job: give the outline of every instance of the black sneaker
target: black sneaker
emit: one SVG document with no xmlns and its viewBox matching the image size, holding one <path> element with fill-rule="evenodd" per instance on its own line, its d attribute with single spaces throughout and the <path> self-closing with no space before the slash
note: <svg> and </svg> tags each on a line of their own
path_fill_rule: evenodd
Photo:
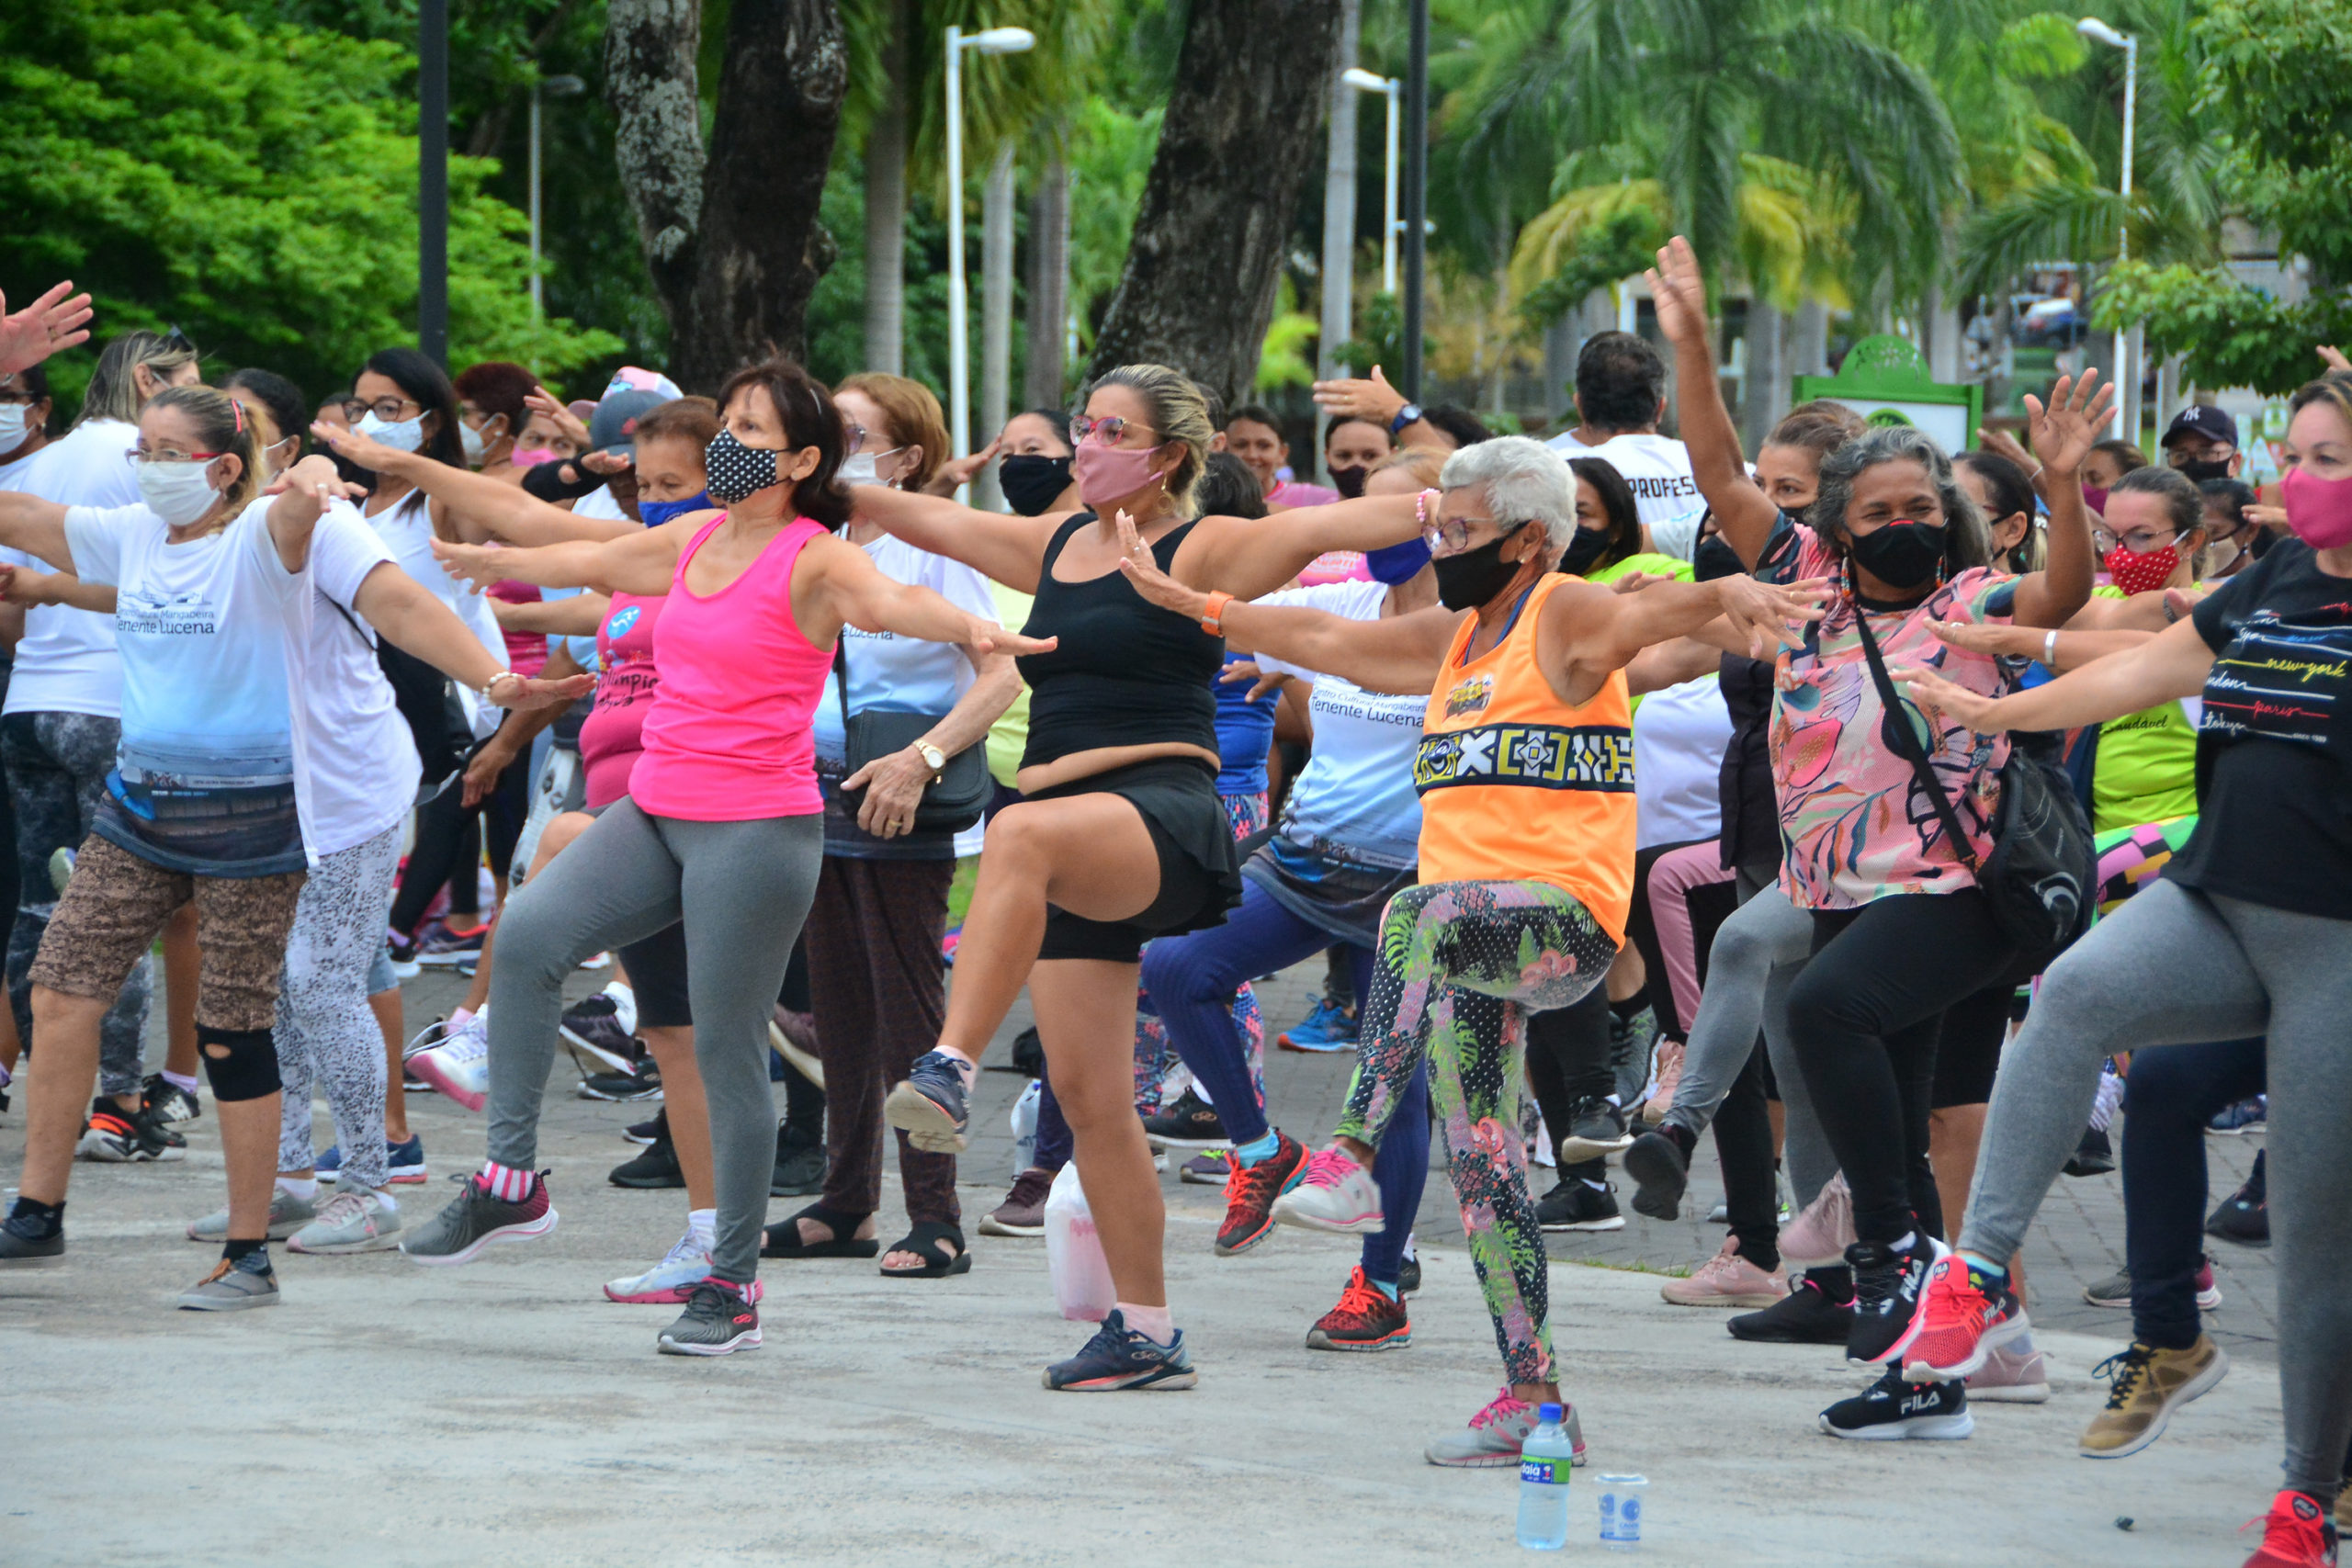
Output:
<svg viewBox="0 0 2352 1568">
<path fill-rule="evenodd" d="M 0 1223 L 0 1267 L 40 1267 L 62 1261 L 66 1250 L 61 1224 L 53 1222 L 46 1224 L 27 1215 L 11 1214 L 7 1220 Z"/>
<path fill-rule="evenodd" d="M 1634 1141 L 1634 1135 L 1625 1130 L 1625 1113 L 1605 1100 L 1589 1096 L 1568 1106 L 1568 1122 L 1564 1138 L 1556 1128 L 1552 1134 L 1559 1143 L 1555 1154 L 1562 1165 L 1580 1165 L 1589 1160 L 1617 1153 Z"/>
<path fill-rule="evenodd" d="M 821 1133 L 808 1133 L 786 1123 L 779 1125 L 770 1190 L 772 1196 L 795 1196 L 813 1194 L 821 1190 L 826 1168 L 826 1152 Z"/>
<path fill-rule="evenodd" d="M 1634 1103 L 1650 1079 L 1660 1028 L 1654 1008 L 1645 1006 L 1630 1018 L 1620 1018 L 1611 1008 L 1609 1019 L 1610 1050 L 1609 1065 L 1612 1077 L 1612 1086 L 1622 1103 Z"/>
<path fill-rule="evenodd" d="M 624 1129 L 623 1135 L 626 1141 L 640 1145 L 650 1145 L 655 1141 L 664 1124 L 662 1118 L 665 1112 L 657 1112 L 656 1118 L 630 1124 Z"/>
<path fill-rule="evenodd" d="M 592 1075 L 581 1080 L 576 1092 L 580 1098 L 612 1102 L 632 1103 L 660 1099 L 662 1094 L 660 1073 L 652 1057 L 649 1055 L 635 1064 L 630 1071 Z"/>
<path fill-rule="evenodd" d="M 2108 1134 L 2103 1130 L 2086 1127 L 2075 1151 L 2063 1167 L 2064 1174 L 2074 1177 L 2086 1177 L 2108 1174 L 2116 1170 L 2117 1165 Z"/>
<path fill-rule="evenodd" d="M 1821 1431 L 1838 1438 L 1870 1440 L 1934 1439 L 1951 1440 L 1968 1438 L 1974 1428 L 1962 1382 L 1906 1384 L 1898 1367 L 1890 1366 L 1883 1376 L 1863 1393 L 1832 1404 L 1818 1416 Z"/>
<path fill-rule="evenodd" d="M 560 1217 L 550 1202 L 543 1177 L 534 1176 L 528 1194 L 519 1202 L 508 1202 L 492 1192 L 478 1172 L 468 1177 L 460 1194 L 433 1218 L 404 1236 L 399 1250 L 416 1262 L 433 1265 L 456 1265 L 470 1262 L 493 1242 L 527 1240 L 546 1235 L 555 1230 Z"/>
<path fill-rule="evenodd" d="M 137 1163 L 177 1161 L 186 1158 L 186 1139 L 159 1120 L 147 1106 L 128 1114 L 121 1111 L 109 1096 L 95 1099 L 84 1131 L 75 1147 L 75 1158 L 106 1163 Z"/>
<path fill-rule="evenodd" d="M 1792 1285 L 1789 1294 L 1770 1307 L 1730 1318 L 1725 1325 L 1732 1337 L 1754 1343 L 1847 1345 L 1853 1318 L 1850 1271 L 1841 1266 L 1805 1270 Z"/>
<path fill-rule="evenodd" d="M 1933 1237 L 1916 1242 L 1909 1250 L 1899 1252 L 1880 1244 L 1858 1241 L 1848 1247 L 1845 1255 L 1855 1279 L 1855 1303 L 1847 1341 L 1849 1363 L 1858 1366 L 1874 1365 L 1893 1355 L 1906 1339 L 1930 1266 L 1950 1250 Z"/>
<path fill-rule="evenodd" d="M 1422 1280 L 1421 1265 L 1417 1257 L 1408 1257 L 1400 1262 L 1397 1284 L 1399 1296 L 1417 1292 L 1421 1289 Z"/>
<path fill-rule="evenodd" d="M 2270 1229 L 2267 1208 L 2267 1192 L 2251 1180 L 2216 1209 L 2204 1226 L 2205 1233 L 2217 1238 L 2260 1249 L 2270 1246 Z"/>
<path fill-rule="evenodd" d="M 592 1075 L 603 1072 L 628 1073 L 644 1052 L 640 1043 L 618 1021 L 616 999 L 601 991 L 573 1004 L 563 1011 L 559 1025 L 560 1037 L 583 1070 Z"/>
<path fill-rule="evenodd" d="M 1668 1124 L 1636 1137 L 1623 1156 L 1623 1171 L 1638 1184 L 1631 1201 L 1635 1213 L 1666 1222 L 1679 1218 L 1679 1204 L 1688 1184 L 1690 1150 L 1682 1140 L 1690 1135 L 1677 1124 Z"/>
<path fill-rule="evenodd" d="M 164 1124 L 175 1124 L 199 1120 L 201 1113 L 200 1105 L 195 1094 L 165 1080 L 159 1073 L 147 1076 L 143 1082 L 142 1106 L 155 1120 Z"/>
<path fill-rule="evenodd" d="M 933 1051 L 918 1057 L 910 1066 L 909 1077 L 891 1089 L 885 1102 L 886 1123 L 907 1133 L 912 1145 L 928 1153 L 958 1154 L 967 1146 L 968 1100 L 963 1063 L 943 1052 Z"/>
<path fill-rule="evenodd" d="M 1216 1110 L 1188 1087 L 1176 1101 L 1166 1110 L 1144 1120 L 1148 1139 L 1155 1148 L 1201 1149 L 1231 1147 Z"/>
<path fill-rule="evenodd" d="M 707 1279 L 694 1286 L 682 1314 L 658 1336 L 657 1349 L 663 1354 L 715 1357 L 759 1348 L 763 1341 L 757 1309 L 742 1289 L 715 1279 Z"/>
<path fill-rule="evenodd" d="M 1595 1189 L 1580 1178 L 1566 1177 L 1536 1204 L 1536 1215 L 1542 1230 L 1548 1232 L 1603 1232 L 1623 1228 L 1624 1223 L 1611 1188 Z"/>
<path fill-rule="evenodd" d="M 1179 1329 L 1170 1346 L 1160 1346 L 1141 1332 L 1126 1329 L 1122 1313 L 1114 1308 L 1105 1316 L 1099 1330 L 1072 1359 L 1048 1366 L 1042 1378 L 1046 1389 L 1070 1392 L 1110 1392 L 1126 1390 L 1181 1390 L 1194 1387 L 1198 1380 Z"/>
<path fill-rule="evenodd" d="M 652 1144 L 633 1158 L 613 1168 L 608 1175 L 608 1181 L 616 1187 L 642 1190 L 664 1190 L 684 1188 L 685 1183 L 674 1145 L 664 1123 Z"/>
</svg>

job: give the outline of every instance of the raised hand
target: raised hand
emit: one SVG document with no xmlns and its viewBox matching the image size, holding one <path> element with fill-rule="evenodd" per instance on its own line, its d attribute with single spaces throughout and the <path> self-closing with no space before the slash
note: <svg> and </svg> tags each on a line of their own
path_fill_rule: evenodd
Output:
<svg viewBox="0 0 2352 1568">
<path fill-rule="evenodd" d="M 573 442 L 581 451 L 587 451 L 592 445 L 587 426 L 560 400 L 544 388 L 535 386 L 533 392 L 526 395 L 525 401 L 527 408 L 550 419 L 561 434 Z"/>
<path fill-rule="evenodd" d="M 93 315 L 89 294 L 70 295 L 73 285 L 69 279 L 55 285 L 21 310 L 7 313 L 5 295 L 0 295 L 0 376 L 11 375 L 39 364 L 58 351 L 85 342 L 89 335 L 85 326 Z"/>
<path fill-rule="evenodd" d="M 2330 344 L 2317 346 L 2316 352 L 2329 372 L 2344 372 L 2352 371 L 2352 359 L 2348 359 L 2339 348 Z"/>
<path fill-rule="evenodd" d="M 1144 541 L 1131 516 L 1122 509 L 1114 515 L 1121 548 L 1120 570 L 1146 601 L 1198 620 L 1206 611 L 1208 596 L 1172 579 L 1159 569 L 1149 546 Z"/>
<path fill-rule="evenodd" d="M 2085 371 L 2080 379 L 2061 376 L 2054 385 L 2047 405 L 2029 392 L 2023 400 L 2029 414 L 2029 430 L 2032 449 L 2052 478 L 2070 478 L 2078 473 L 2080 465 L 2109 424 L 2116 393 L 2111 386 L 2095 388 L 2099 374 L 2095 368 Z"/>
<path fill-rule="evenodd" d="M 506 575 L 495 559 L 500 547 L 497 544 L 475 545 L 457 543 L 435 537 L 429 541 L 433 553 L 449 575 L 485 589 Z"/>
<path fill-rule="evenodd" d="M 1310 388 L 1314 402 L 1330 417 L 1346 420 L 1364 420 L 1386 427 L 1408 400 L 1386 380 L 1381 366 L 1372 366 L 1368 378 L 1347 378 L 1314 382 Z"/>
<path fill-rule="evenodd" d="M 1815 578 L 1783 585 L 1768 583 L 1742 573 L 1716 580 L 1724 615 L 1735 629 L 1747 636 L 1752 657 L 1763 661 L 1776 658 L 1781 648 L 1803 646 L 1803 634 L 1791 628 L 1792 623 L 1819 621 L 1825 614 L 1825 602 L 1830 597 L 1830 579 Z"/>
<path fill-rule="evenodd" d="M 1890 672 L 1894 682 L 1905 687 L 1912 701 L 1923 708 L 1937 711 L 1981 734 L 1995 734 L 2006 728 L 1994 716 L 1996 700 L 1956 684 L 1917 665 L 1895 668 Z M 1940 635 L 1946 628 L 1939 625 L 1937 629 Z"/>
<path fill-rule="evenodd" d="M 1002 444 L 1001 435 L 978 451 L 944 461 L 922 488 L 925 493 L 951 497 L 958 488 L 967 483 L 998 455 Z"/>
<path fill-rule="evenodd" d="M 1689 240 L 1677 234 L 1657 254 L 1658 266 L 1645 273 L 1655 301 L 1660 328 L 1670 341 L 1679 344 L 1694 336 L 1703 342 L 1707 321 L 1703 279 Z"/>
<path fill-rule="evenodd" d="M 581 467 L 591 472 L 608 477 L 630 471 L 633 468 L 633 457 L 630 454 L 589 450 L 576 460 Z"/>
<path fill-rule="evenodd" d="M 2015 464 L 2030 479 L 2041 466 L 2041 462 L 2008 432 L 1984 428 L 1980 428 L 1977 434 L 1978 446 L 1980 449 L 2003 457 Z"/>
<path fill-rule="evenodd" d="M 392 470 L 402 458 L 414 456 L 385 446 L 353 429 L 319 421 L 313 423 L 310 432 L 315 440 L 358 467 L 376 474 Z"/>
</svg>

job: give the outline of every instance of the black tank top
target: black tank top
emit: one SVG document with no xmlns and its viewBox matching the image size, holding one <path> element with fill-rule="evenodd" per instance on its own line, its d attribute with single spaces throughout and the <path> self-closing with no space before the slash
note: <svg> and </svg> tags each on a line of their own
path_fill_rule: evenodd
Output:
<svg viewBox="0 0 2352 1568">
<path fill-rule="evenodd" d="M 1044 552 L 1037 591 L 1023 635 L 1060 639 L 1053 653 L 1017 657 L 1018 669 L 1032 691 L 1028 736 L 1021 766 L 1032 768 L 1087 750 L 1174 741 L 1216 752 L 1216 702 L 1210 683 L 1224 663 L 1224 638 L 1204 634 L 1195 621 L 1145 601 L 1119 570 L 1083 582 L 1065 582 L 1054 577 L 1054 566 L 1070 536 L 1097 521 L 1091 511 L 1076 513 L 1057 529 Z M 1166 572 L 1193 521 L 1174 528 L 1150 547 L 1159 567 Z"/>
</svg>

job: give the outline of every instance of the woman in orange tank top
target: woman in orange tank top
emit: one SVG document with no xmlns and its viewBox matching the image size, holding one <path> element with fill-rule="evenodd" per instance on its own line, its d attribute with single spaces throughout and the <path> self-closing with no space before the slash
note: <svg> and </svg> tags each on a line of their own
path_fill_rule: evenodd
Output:
<svg viewBox="0 0 2352 1568">
<path fill-rule="evenodd" d="M 1506 1465 L 1535 1424 L 1537 1403 L 1559 1400 L 1549 1341 L 1545 1254 L 1527 1183 L 1516 1113 L 1525 1013 L 1570 1006 L 1602 980 L 1623 941 L 1634 873 L 1634 783 L 1626 664 L 1645 646 L 1687 635 L 1758 653 L 1823 596 L 1820 584 L 1766 585 L 1741 575 L 1703 583 L 1635 582 L 1603 588 L 1553 570 L 1576 526 L 1574 478 L 1563 458 L 1532 439 L 1507 436 L 1460 450 L 1445 463 L 1425 530 L 1444 607 L 1380 621 L 1352 622 L 1315 610 L 1229 604 L 1222 616 L 1228 642 L 1379 691 L 1430 694 L 1415 773 L 1423 807 L 1419 885 L 1396 894 L 1385 912 L 1349 1105 L 1332 1146 L 1308 1156 L 1299 1184 L 1274 1204 L 1277 1221 L 1339 1233 L 1377 1232 L 1385 1224 L 1369 1168 L 1399 1099 L 1425 1055 L 1447 1159 L 1510 1384 L 1466 1425 L 1427 1446 L 1433 1464 Z M 1123 568 L 1148 599 L 1184 614 L 1198 613 L 1206 595 L 1171 581 L 1131 538 Z"/>
</svg>

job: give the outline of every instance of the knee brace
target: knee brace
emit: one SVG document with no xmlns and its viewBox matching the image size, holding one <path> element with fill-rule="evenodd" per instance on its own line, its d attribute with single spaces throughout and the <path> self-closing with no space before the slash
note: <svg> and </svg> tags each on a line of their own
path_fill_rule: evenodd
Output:
<svg viewBox="0 0 2352 1568">
<path fill-rule="evenodd" d="M 217 1101 L 230 1103 L 257 1100 L 279 1091 L 282 1084 L 271 1030 L 234 1031 L 198 1025 L 198 1049 Z"/>
</svg>

